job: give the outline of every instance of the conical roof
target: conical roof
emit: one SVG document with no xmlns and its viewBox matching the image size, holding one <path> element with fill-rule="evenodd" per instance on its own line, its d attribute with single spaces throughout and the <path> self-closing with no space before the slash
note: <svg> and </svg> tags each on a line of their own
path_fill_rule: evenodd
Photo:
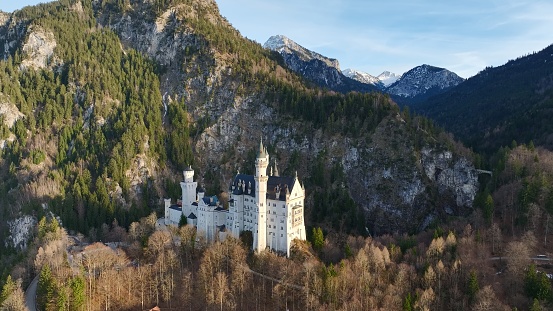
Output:
<svg viewBox="0 0 553 311">
<path fill-rule="evenodd" d="M 267 154 L 266 150 L 263 145 L 262 139 L 261 137 L 258 153 L 258 158 L 266 158 Z"/>
</svg>

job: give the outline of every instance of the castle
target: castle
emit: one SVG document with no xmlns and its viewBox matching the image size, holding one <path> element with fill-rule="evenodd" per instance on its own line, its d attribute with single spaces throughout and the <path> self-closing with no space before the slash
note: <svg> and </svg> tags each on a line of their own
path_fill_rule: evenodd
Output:
<svg viewBox="0 0 553 311">
<path fill-rule="evenodd" d="M 222 206 L 216 196 L 205 196 L 205 191 L 197 186 L 197 182 L 193 182 L 194 172 L 190 166 L 183 171 L 184 179 L 180 184 L 182 191 L 181 205 L 171 205 L 171 199 L 165 199 L 165 225 L 178 225 L 182 215 L 187 218 L 187 223 L 197 226 L 198 232 L 203 232 L 208 241 L 222 240 L 229 234 L 238 238 L 242 231 L 251 231 L 253 238 L 253 249 L 259 252 L 268 248 L 273 251 L 285 253 L 289 256 L 291 244 L 294 239 L 306 240 L 306 236 L 304 220 L 304 205 L 305 191 L 297 176 L 293 177 L 280 177 L 275 163 L 274 172 L 272 166 L 269 176 L 266 171 L 269 165 L 269 155 L 261 140 L 255 163 L 256 172 L 254 176 L 237 173 L 229 187 L 229 205 L 227 209 Z"/>
</svg>

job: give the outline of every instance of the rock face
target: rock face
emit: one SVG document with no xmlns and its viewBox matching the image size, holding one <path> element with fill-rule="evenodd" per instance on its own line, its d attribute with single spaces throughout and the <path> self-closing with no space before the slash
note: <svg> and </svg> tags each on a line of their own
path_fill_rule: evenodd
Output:
<svg viewBox="0 0 553 311">
<path fill-rule="evenodd" d="M 377 86 L 360 82 L 345 76 L 340 70 L 338 60 L 326 57 L 303 47 L 287 37 L 280 35 L 270 37 L 264 45 L 265 48 L 278 52 L 283 57 L 284 61 L 289 68 L 307 79 L 322 87 L 341 92 L 357 91 L 362 92 L 367 92 L 377 90 Z"/>
<path fill-rule="evenodd" d="M 441 196 L 451 195 L 455 198 L 455 202 L 458 207 L 464 208 L 471 207 L 475 196 L 478 190 L 478 175 L 472 164 L 465 158 L 454 159 L 453 154 L 449 151 L 445 151 L 437 153 L 433 150 L 425 148 L 421 152 L 421 163 L 427 177 L 438 184 L 438 191 Z"/>
<path fill-rule="evenodd" d="M 290 151 L 297 151 L 306 159 L 314 159 L 323 150 L 330 155 L 332 163 L 328 163 L 328 167 L 339 161 L 347 178 L 347 185 L 353 198 L 364 210 L 368 220 L 367 225 L 372 234 L 381 234 L 387 232 L 416 232 L 425 228 L 435 219 L 447 213 L 459 215 L 469 214 L 478 186 L 476 170 L 468 159 L 455 156 L 443 147 L 429 146 L 419 152 L 413 147 L 413 139 L 404 122 L 399 116 L 385 119 L 364 142 L 342 137 L 328 137 L 321 131 L 309 132 L 300 122 L 292 123 L 284 119 L 271 108 L 261 103 L 254 98 L 247 98 L 238 101 L 235 106 L 226 111 L 213 125 L 205 130 L 197 141 L 195 147 L 198 153 L 203 155 L 202 160 L 203 165 L 210 166 L 218 162 L 222 153 L 234 158 L 253 149 L 257 141 L 257 135 L 248 137 L 247 133 L 259 133 L 267 144 L 275 147 L 278 152 L 278 162 L 285 166 L 289 159 Z M 231 173 L 244 168 L 244 162 L 238 161 L 223 164 Z M 227 180 L 231 177 L 221 172 L 221 178 Z"/>
<path fill-rule="evenodd" d="M 8 101 L 8 100 L 4 95 L 0 93 L 0 115 L 4 117 L 4 123 L 10 128 L 13 126 L 16 121 L 25 116 L 19 110 L 16 105 Z"/>
<path fill-rule="evenodd" d="M 402 98 L 415 99 L 413 98 L 429 97 L 429 96 L 444 92 L 448 89 L 455 86 L 464 81 L 464 80 L 456 74 L 446 69 L 432 66 L 425 64 L 414 68 L 405 73 L 395 82 L 384 90 L 388 93 Z"/>
<path fill-rule="evenodd" d="M 37 222 L 33 216 L 26 215 L 21 217 L 8 221 L 8 226 L 10 234 L 4 242 L 6 247 L 13 247 L 22 250 L 26 249 L 27 243 L 32 235 L 35 226 Z"/>
<path fill-rule="evenodd" d="M 53 62 L 54 50 L 57 44 L 54 38 L 54 34 L 50 31 L 46 31 L 37 26 L 33 26 L 28 30 L 29 34 L 27 39 L 23 46 L 22 50 L 24 54 L 24 58 L 20 66 L 24 69 L 31 68 L 38 69 L 42 69 L 50 66 Z"/>
<path fill-rule="evenodd" d="M 478 185 L 476 169 L 468 159 L 455 156 L 443 147 L 430 145 L 418 151 L 414 148 L 412 135 L 401 118 L 397 116 L 383 120 L 369 141 L 355 149 L 356 160 L 345 165 L 352 196 L 359 205 L 366 211 L 371 234 L 381 234 L 385 232 L 414 232 L 425 229 L 434 219 L 451 211 L 457 215 L 468 214 L 471 209 Z M 390 139 L 390 132 L 395 132 L 394 139 Z"/>
</svg>

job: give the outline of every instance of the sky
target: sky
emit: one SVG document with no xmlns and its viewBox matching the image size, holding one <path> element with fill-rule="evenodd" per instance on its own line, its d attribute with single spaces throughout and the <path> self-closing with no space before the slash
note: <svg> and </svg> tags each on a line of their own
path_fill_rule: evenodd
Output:
<svg viewBox="0 0 553 311">
<path fill-rule="evenodd" d="M 385 70 L 400 74 L 416 66 L 424 64 L 447 68 L 465 78 L 472 76 L 488 66 L 499 66 L 512 59 L 539 51 L 553 43 L 553 0 L 465 0 L 461 1 L 425 0 L 386 0 L 382 1 L 348 0 L 216 0 L 222 15 L 244 36 L 263 44 L 270 36 L 280 34 L 288 37 L 304 47 L 331 58 L 339 59 L 341 69 L 353 68 L 376 76 Z M 30 0 L 0 0 L 0 10 L 8 12 L 44 1 Z"/>
</svg>

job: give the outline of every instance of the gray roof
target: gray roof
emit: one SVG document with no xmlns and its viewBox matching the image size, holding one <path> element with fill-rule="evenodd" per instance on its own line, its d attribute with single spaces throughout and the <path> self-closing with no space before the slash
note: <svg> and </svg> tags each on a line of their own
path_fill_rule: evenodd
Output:
<svg viewBox="0 0 553 311">
<path fill-rule="evenodd" d="M 275 200 L 286 200 L 286 190 L 291 191 L 293 187 L 295 182 L 295 178 L 291 177 L 275 176 L 268 176 L 267 189 L 267 198 Z M 234 179 L 230 186 L 229 191 L 236 195 L 240 195 L 244 194 L 255 198 L 255 181 L 254 176 L 250 175 L 241 174 L 237 174 Z M 276 196 L 276 192 L 277 186 L 280 188 L 279 197 Z M 242 187 L 238 186 L 240 182 L 244 184 L 244 190 L 243 192 Z M 249 194 L 248 192 L 251 183 L 251 191 Z"/>
<path fill-rule="evenodd" d="M 229 191 L 236 195 L 241 195 L 243 194 L 251 196 L 251 197 L 255 197 L 255 181 L 254 176 L 250 175 L 241 174 L 237 174 L 234 179 L 231 185 L 230 186 Z M 241 186 L 239 186 L 239 182 L 243 183 L 244 185 L 244 191 L 243 191 Z M 249 194 L 248 191 L 250 188 L 251 185 L 251 191 Z M 233 187 L 234 185 L 234 189 L 233 191 Z"/>
<path fill-rule="evenodd" d="M 203 197 L 203 200 L 206 205 L 211 206 L 217 206 L 218 200 L 219 199 L 215 196 L 209 196 L 207 197 Z"/>
<path fill-rule="evenodd" d="M 284 201 L 286 200 L 286 193 L 291 191 L 294 185 L 295 178 L 291 177 L 269 176 L 267 186 L 267 198 L 275 200 L 279 200 Z M 279 189 L 279 197 L 276 196 L 277 192 L 277 186 Z"/>
<path fill-rule="evenodd" d="M 171 209 L 180 211 L 182 210 L 181 206 L 174 204 L 175 205 L 171 205 L 170 208 Z"/>
<path fill-rule="evenodd" d="M 193 213 L 192 213 L 186 218 L 193 219 L 197 219 L 197 216 Z"/>
</svg>

